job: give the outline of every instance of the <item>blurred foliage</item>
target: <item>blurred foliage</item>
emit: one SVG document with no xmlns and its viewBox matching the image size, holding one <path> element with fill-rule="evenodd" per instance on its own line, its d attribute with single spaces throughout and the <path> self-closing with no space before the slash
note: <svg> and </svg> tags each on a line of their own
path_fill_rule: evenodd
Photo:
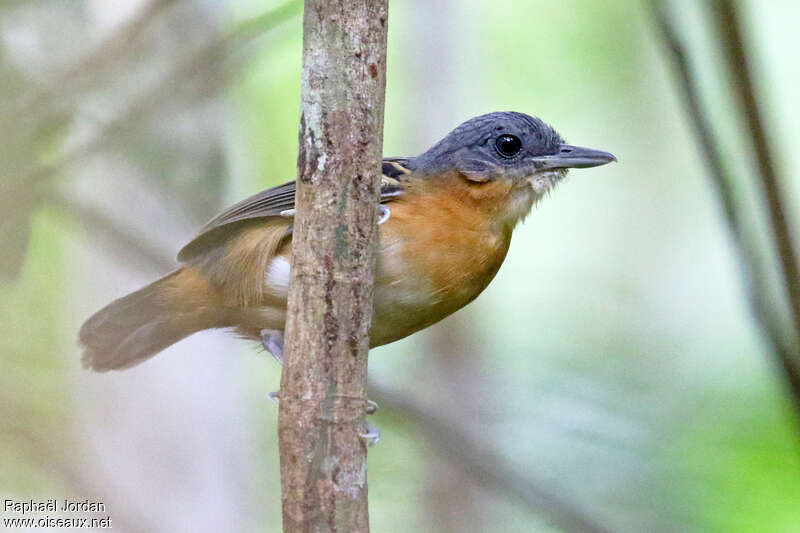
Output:
<svg viewBox="0 0 800 533">
<path fill-rule="evenodd" d="M 506 264 L 482 297 L 438 327 L 371 353 L 371 378 L 382 388 L 406 395 L 494 451 L 513 470 L 588 512 L 612 531 L 800 531 L 800 461 L 797 424 L 746 305 L 735 257 L 650 19 L 640 2 L 438 2 L 443 16 L 421 16 L 428 3 L 398 0 L 391 2 L 385 146 L 386 155 L 419 154 L 463 119 L 491 110 L 513 109 L 541 116 L 573 143 L 610 150 L 621 162 L 590 172 L 577 171 L 518 228 Z M 20 215 L 33 213 L 31 237 L 18 280 L 0 282 L 0 486 L 3 498 L 106 497 L 120 530 L 171 531 L 280 530 L 280 503 L 275 425 L 277 412 L 264 396 L 278 384 L 279 370 L 271 361 L 216 333 L 202 334 L 121 375 L 87 375 L 80 370 L 75 335 L 80 322 L 101 305 L 168 269 L 172 255 L 202 222 L 225 204 L 294 177 L 297 143 L 302 28 L 290 2 L 169 2 L 117 51 L 117 59 L 88 77 L 62 84 L 35 109 L 0 129 L 0 218 L 6 259 L 25 237 Z M 432 466 L 454 461 L 401 410 L 384 409 L 374 417 L 385 439 L 370 451 L 370 508 L 374 531 L 444 531 L 431 517 L 471 512 L 478 531 L 549 531 L 540 510 L 485 485 L 465 464 L 451 464 L 462 474 L 445 503 L 430 496 Z M 0 118 L 11 116 L 14 105 L 56 79 L 149 5 L 141 1 L 116 2 L 43 0 L 0 4 Z M 800 43 L 791 21 L 800 21 L 800 7 L 790 0 L 749 5 L 751 36 L 774 138 L 785 149 L 800 141 L 794 91 L 800 70 L 784 53 Z M 674 10 L 696 56 L 714 120 L 722 129 L 731 166 L 747 167 L 699 1 L 679 0 Z M 800 165 L 796 152 L 783 150 L 783 176 L 797 176 Z M 42 189 L 19 184 L 19 178 L 48 168 Z M 123 255 L 110 225 L 133 237 Z M 160 260 L 136 262 L 137 241 Z M 739 195 L 751 199 L 752 186 L 742 170 Z M 280 18 L 259 18 L 277 8 L 287 10 Z M 789 183 L 796 213 L 798 180 Z M 462 360 L 445 353 L 454 345 Z"/>
<path fill-rule="evenodd" d="M 66 298 L 59 288 L 65 278 L 63 262 L 65 231 L 59 225 L 64 224 L 49 213 L 41 212 L 34 217 L 34 233 L 23 272 L 13 285 L 5 283 L 0 286 L 0 296 L 4 304 L 0 307 L 0 322 L 3 334 L 0 338 L 0 424 L 3 467 L 0 471 L 0 486 L 30 492 L 58 487 L 66 480 L 49 471 L 44 460 L 60 447 L 58 435 L 63 432 L 66 411 L 70 409 L 65 374 L 68 361 L 55 355 L 64 351 L 62 341 L 69 333 L 62 318 L 66 308 Z"/>
</svg>

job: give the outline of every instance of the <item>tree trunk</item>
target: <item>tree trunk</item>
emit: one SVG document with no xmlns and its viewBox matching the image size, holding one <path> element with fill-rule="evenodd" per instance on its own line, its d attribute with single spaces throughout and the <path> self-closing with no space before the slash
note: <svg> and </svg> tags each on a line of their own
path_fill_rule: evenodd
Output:
<svg viewBox="0 0 800 533">
<path fill-rule="evenodd" d="M 377 229 L 385 81 L 387 0 L 305 0 L 303 60 L 296 210 L 293 232 L 293 251 L 286 331 L 286 354 L 281 383 L 279 431 L 284 532 L 319 531 L 368 532 L 366 448 L 360 436 L 364 431 L 365 397 Z"/>
</svg>

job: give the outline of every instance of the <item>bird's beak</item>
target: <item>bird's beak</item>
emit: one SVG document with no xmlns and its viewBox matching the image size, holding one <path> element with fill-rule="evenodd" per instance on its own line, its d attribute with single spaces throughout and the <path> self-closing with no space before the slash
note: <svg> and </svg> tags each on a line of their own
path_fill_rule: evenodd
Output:
<svg viewBox="0 0 800 533">
<path fill-rule="evenodd" d="M 534 164 L 538 170 L 558 168 L 588 168 L 603 165 L 613 161 L 616 162 L 617 158 L 612 154 L 607 152 L 561 143 L 557 154 L 538 156 L 534 159 Z"/>
</svg>

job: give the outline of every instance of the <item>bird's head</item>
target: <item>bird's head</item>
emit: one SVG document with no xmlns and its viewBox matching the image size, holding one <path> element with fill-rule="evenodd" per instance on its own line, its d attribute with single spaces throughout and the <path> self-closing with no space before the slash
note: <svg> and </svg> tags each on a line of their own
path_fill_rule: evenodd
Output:
<svg viewBox="0 0 800 533">
<path fill-rule="evenodd" d="M 411 165 L 416 173 L 432 175 L 443 174 L 455 170 L 469 185 L 479 188 L 494 183 L 500 186 L 494 189 L 506 191 L 508 216 L 514 223 L 525 215 L 534 203 L 563 179 L 569 168 L 584 168 L 602 165 L 616 160 L 615 156 L 606 152 L 567 144 L 553 128 L 541 120 L 519 112 L 495 112 L 473 118 L 460 125 L 429 150 L 412 160 Z"/>
</svg>

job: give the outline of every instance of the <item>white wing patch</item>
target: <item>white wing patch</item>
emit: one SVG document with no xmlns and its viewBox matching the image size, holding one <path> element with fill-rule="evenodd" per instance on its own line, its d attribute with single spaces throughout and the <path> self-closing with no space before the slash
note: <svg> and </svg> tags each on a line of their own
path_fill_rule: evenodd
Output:
<svg viewBox="0 0 800 533">
<path fill-rule="evenodd" d="M 290 263 L 284 257 L 278 256 L 271 260 L 266 273 L 266 283 L 269 291 L 277 295 L 286 297 L 288 295 L 288 291 L 290 279 Z"/>
</svg>

